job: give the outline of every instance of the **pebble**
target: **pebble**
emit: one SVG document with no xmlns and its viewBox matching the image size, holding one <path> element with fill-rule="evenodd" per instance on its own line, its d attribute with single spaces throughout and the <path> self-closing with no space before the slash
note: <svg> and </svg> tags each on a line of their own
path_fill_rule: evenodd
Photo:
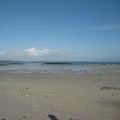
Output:
<svg viewBox="0 0 120 120">
<path fill-rule="evenodd" d="M 71 118 L 68 120 L 81 120 L 79 119 Z"/>
<path fill-rule="evenodd" d="M 28 89 L 30 88 L 26 88 L 24 89 Z"/>
<path fill-rule="evenodd" d="M 36 111 L 39 111 L 39 108 L 35 108 Z"/>
<path fill-rule="evenodd" d="M 113 93 L 112 96 L 115 96 Z"/>
<path fill-rule="evenodd" d="M 81 108 L 84 110 L 86 110 L 86 107 L 84 106 Z"/>
<path fill-rule="evenodd" d="M 50 108 L 48 108 L 48 111 L 50 111 Z"/>
</svg>

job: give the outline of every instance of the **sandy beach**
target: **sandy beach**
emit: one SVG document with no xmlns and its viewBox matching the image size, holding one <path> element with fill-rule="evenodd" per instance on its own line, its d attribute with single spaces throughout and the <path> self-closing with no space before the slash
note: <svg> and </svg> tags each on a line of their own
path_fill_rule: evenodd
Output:
<svg viewBox="0 0 120 120">
<path fill-rule="evenodd" d="M 105 72 L 101 74 L 98 73 L 94 74 L 76 75 L 78 74 L 51 74 L 27 73 L 10 73 L 0 72 L 0 120 L 120 120 L 120 67 L 106 67 L 103 71 Z"/>
<path fill-rule="evenodd" d="M 0 0 L 0 120 L 120 120 L 120 0 Z"/>
</svg>

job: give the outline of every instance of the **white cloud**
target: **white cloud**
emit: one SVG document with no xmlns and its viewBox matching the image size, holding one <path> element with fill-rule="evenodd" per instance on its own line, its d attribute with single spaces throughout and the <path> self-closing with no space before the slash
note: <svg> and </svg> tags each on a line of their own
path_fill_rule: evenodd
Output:
<svg viewBox="0 0 120 120">
<path fill-rule="evenodd" d="M 2 56 L 6 55 L 6 51 L 0 51 L 0 56 Z"/>
<path fill-rule="evenodd" d="M 44 49 L 38 49 L 34 47 L 26 49 L 25 48 L 24 52 L 26 56 L 31 57 L 43 57 L 56 56 L 62 55 L 65 53 L 63 51 L 57 50 L 50 50 L 46 48 Z"/>
<path fill-rule="evenodd" d="M 28 48 L 23 50 L 9 51 L 0 51 L 0 60 L 4 59 L 13 60 L 33 60 L 44 59 L 42 60 L 46 59 L 45 60 L 61 58 L 61 57 L 63 58 L 65 53 L 63 51 L 59 50 L 51 50 L 46 48 L 42 49 L 34 48 L 36 47 L 30 47 L 32 48 Z"/>
<path fill-rule="evenodd" d="M 34 57 L 36 57 L 46 55 L 50 52 L 49 51 L 48 49 L 43 49 L 41 50 L 33 47 L 31 48 L 25 49 L 24 52 L 25 52 L 27 56 Z"/>
</svg>

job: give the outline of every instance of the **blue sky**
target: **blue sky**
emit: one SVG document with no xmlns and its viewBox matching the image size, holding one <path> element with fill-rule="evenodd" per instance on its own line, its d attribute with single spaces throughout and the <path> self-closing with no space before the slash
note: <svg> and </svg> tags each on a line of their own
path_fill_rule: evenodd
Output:
<svg viewBox="0 0 120 120">
<path fill-rule="evenodd" d="M 0 0 L 0 60 L 6 59 L 19 60 L 65 60 L 86 61 L 120 61 L 120 4 L 120 0 Z"/>
</svg>

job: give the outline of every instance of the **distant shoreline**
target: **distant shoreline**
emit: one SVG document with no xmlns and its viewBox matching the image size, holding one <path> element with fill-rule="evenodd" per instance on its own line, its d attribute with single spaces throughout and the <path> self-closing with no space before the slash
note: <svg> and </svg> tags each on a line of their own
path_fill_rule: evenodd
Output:
<svg viewBox="0 0 120 120">
<path fill-rule="evenodd" d="M 55 65 L 53 64 L 58 65 L 65 64 L 63 65 L 68 64 L 72 64 L 72 62 L 46 62 L 43 64 L 50 64 Z"/>
<path fill-rule="evenodd" d="M 112 65 L 117 64 L 115 65 L 120 65 L 120 62 L 111 62 L 107 61 L 109 62 L 106 62 L 102 61 L 104 62 L 92 61 L 14 61 L 10 60 L 12 61 L 8 60 L 0 60 L 0 66 L 9 65 L 23 65 L 24 64 L 35 63 L 33 64 L 37 63 L 35 64 L 40 63 L 45 64 L 56 65 L 60 65 L 64 64 L 63 65 L 75 64 L 86 65 L 93 64 L 97 64 L 100 65 L 98 64 L 103 65 Z"/>
</svg>

